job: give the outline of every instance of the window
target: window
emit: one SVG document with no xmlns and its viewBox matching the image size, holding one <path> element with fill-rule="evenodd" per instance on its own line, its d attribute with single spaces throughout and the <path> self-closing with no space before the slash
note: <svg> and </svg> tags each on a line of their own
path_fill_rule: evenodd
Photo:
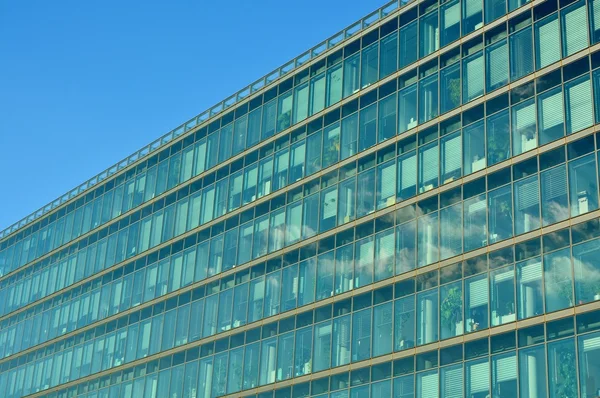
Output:
<svg viewBox="0 0 600 398">
<path fill-rule="evenodd" d="M 420 47 L 419 54 L 421 58 L 439 49 L 439 38 L 438 15 L 437 11 L 434 11 L 425 16 L 420 18 L 419 27 L 420 25 L 420 35 L 419 39 Z"/>
<path fill-rule="evenodd" d="M 514 81 L 534 71 L 532 52 L 533 43 L 532 42 L 532 34 L 531 27 L 527 27 L 510 36 L 509 41 L 510 45 L 511 77 L 511 81 Z"/>
<path fill-rule="evenodd" d="M 459 38 L 460 34 L 460 4 L 459 0 L 454 0 L 444 4 L 440 7 L 441 25 L 441 32 L 440 45 L 443 47 Z"/>
<path fill-rule="evenodd" d="M 468 102 L 484 94 L 484 63 L 483 52 L 479 52 L 474 54 L 463 60 L 463 102 Z"/>
<path fill-rule="evenodd" d="M 462 0 L 463 14 L 463 19 L 462 24 L 463 36 L 482 27 L 483 25 L 483 18 L 482 14 L 483 2 L 482 0 Z"/>
<path fill-rule="evenodd" d="M 566 57 L 579 51 L 588 46 L 588 20 L 587 18 L 585 2 L 581 1 L 561 11 L 562 36 L 563 57 Z"/>
<path fill-rule="evenodd" d="M 565 84 L 565 103 L 567 130 L 567 135 L 576 132 L 592 125 L 593 123 L 593 114 L 591 92 L 591 86 L 589 76 L 587 74 L 579 78 Z"/>
<path fill-rule="evenodd" d="M 503 86 L 508 83 L 509 68 L 508 57 L 508 46 L 506 40 L 501 40 L 488 47 L 485 49 L 486 55 L 486 91 L 489 92 Z"/>
<path fill-rule="evenodd" d="M 535 27 L 535 39 L 536 61 L 537 69 L 540 69 L 561 59 L 559 20 L 558 22 L 558 14 L 554 13 L 553 15 L 547 17 L 540 21 L 536 22 Z"/>
<path fill-rule="evenodd" d="M 544 309 L 542 286 L 542 266 L 540 256 L 517 264 L 517 280 L 518 316 L 520 320 L 542 314 Z"/>
<path fill-rule="evenodd" d="M 516 321 L 515 308 L 515 279 L 514 266 L 511 265 L 494 271 L 490 273 L 491 312 L 491 326 L 496 326 Z"/>
<path fill-rule="evenodd" d="M 571 216 L 573 217 L 594 210 L 598 208 L 598 187 L 596 169 L 596 159 L 593 153 L 581 158 L 569 162 L 569 186 L 571 202 Z"/>
</svg>

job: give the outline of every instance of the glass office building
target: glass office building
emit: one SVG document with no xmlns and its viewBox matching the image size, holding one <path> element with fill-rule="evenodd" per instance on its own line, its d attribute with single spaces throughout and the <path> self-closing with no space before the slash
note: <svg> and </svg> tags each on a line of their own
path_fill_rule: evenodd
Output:
<svg viewBox="0 0 600 398">
<path fill-rule="evenodd" d="M 599 192 L 600 118 L 600 0 L 453 0 L 404 2 L 392 2 L 75 189 L 0 234 L 0 389 L 3 397 L 170 398 L 254 397 L 405 398 L 600 397 L 600 219 Z"/>
</svg>

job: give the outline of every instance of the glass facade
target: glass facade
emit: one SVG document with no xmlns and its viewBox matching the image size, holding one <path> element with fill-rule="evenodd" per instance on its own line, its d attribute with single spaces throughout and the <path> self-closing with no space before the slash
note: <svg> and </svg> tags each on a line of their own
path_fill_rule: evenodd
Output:
<svg viewBox="0 0 600 398">
<path fill-rule="evenodd" d="M 537 5 L 524 1 L 404 1 L 378 18 L 327 51 L 162 146 L 158 151 L 126 165 L 118 173 L 0 239 L 0 389 L 6 397 L 167 397 L 171 398 L 414 397 L 600 397 L 600 211 L 599 207 L 600 99 L 600 1 L 547 0 Z"/>
</svg>

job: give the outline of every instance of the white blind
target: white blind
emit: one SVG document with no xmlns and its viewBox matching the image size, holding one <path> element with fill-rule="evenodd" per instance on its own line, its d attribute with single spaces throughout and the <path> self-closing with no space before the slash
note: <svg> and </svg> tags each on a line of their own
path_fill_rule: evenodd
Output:
<svg viewBox="0 0 600 398">
<path fill-rule="evenodd" d="M 416 185 L 417 172 L 416 165 L 416 158 L 414 155 L 409 157 L 402 159 L 400 163 L 401 171 L 401 189 L 405 189 Z"/>
<path fill-rule="evenodd" d="M 484 199 L 473 203 L 469 205 L 468 210 L 469 215 L 472 215 L 477 212 L 482 210 L 485 211 L 486 209 L 486 200 Z"/>
<path fill-rule="evenodd" d="M 562 15 L 563 19 L 563 37 L 564 57 L 568 56 L 586 47 L 588 41 L 587 37 L 588 33 L 588 29 L 585 2 L 575 8 L 570 10 Z"/>
<path fill-rule="evenodd" d="M 468 283 L 469 293 L 469 307 L 472 308 L 488 304 L 488 287 L 487 278 L 482 278 Z"/>
<path fill-rule="evenodd" d="M 600 348 L 600 336 L 597 337 L 589 338 L 583 341 L 583 346 L 584 352 L 594 351 L 595 350 L 599 350 Z"/>
<path fill-rule="evenodd" d="M 433 145 L 420 153 L 420 159 L 422 178 L 421 182 L 425 182 L 433 179 L 437 179 L 438 173 L 438 149 L 437 145 Z"/>
<path fill-rule="evenodd" d="M 489 83 L 490 87 L 494 87 L 505 82 L 508 78 L 508 47 L 505 40 L 501 45 L 491 48 L 488 53 Z"/>
<path fill-rule="evenodd" d="M 390 162 L 387 166 L 382 169 L 380 176 L 381 198 L 384 199 L 395 196 L 395 178 L 396 180 L 395 171 L 395 166 L 394 162 Z"/>
<path fill-rule="evenodd" d="M 462 366 L 446 370 L 442 369 L 443 379 L 443 392 L 442 396 L 445 398 L 463 398 L 463 371 Z"/>
<path fill-rule="evenodd" d="M 540 123 L 542 130 L 545 130 L 563 123 L 563 99 L 562 90 L 559 90 L 551 95 L 543 97 L 541 100 L 541 105 L 542 109 L 540 117 Z"/>
<path fill-rule="evenodd" d="M 475 58 L 470 60 L 466 62 L 467 80 L 467 100 L 470 100 L 474 98 L 483 94 L 483 87 L 484 69 L 483 56 L 480 55 Z"/>
<path fill-rule="evenodd" d="M 537 24 L 536 29 L 536 34 L 537 38 L 536 43 L 538 46 L 538 68 L 541 68 L 557 61 L 561 58 L 560 42 L 559 25 L 558 18 L 552 16 Z"/>
<path fill-rule="evenodd" d="M 514 278 L 514 271 L 511 269 L 494 275 L 494 281 L 496 284 L 505 281 L 510 280 Z"/>
<path fill-rule="evenodd" d="M 437 372 L 432 374 L 428 374 L 423 376 L 419 378 L 421 384 L 420 393 L 420 398 L 434 398 L 439 396 L 438 391 L 438 376 Z"/>
<path fill-rule="evenodd" d="M 541 280 L 542 274 L 542 268 L 541 261 L 535 263 L 526 265 L 520 268 L 519 272 L 520 274 L 520 283 L 527 283 Z"/>
<path fill-rule="evenodd" d="M 516 360 L 516 356 L 506 356 L 508 357 L 500 358 L 494 362 L 495 370 L 495 379 L 496 383 L 512 380 L 516 380 L 517 369 Z"/>
<path fill-rule="evenodd" d="M 518 130 L 529 127 L 535 126 L 535 106 L 534 102 L 529 103 L 531 104 L 517 108 L 514 113 L 515 121 L 515 125 Z"/>
<path fill-rule="evenodd" d="M 482 0 L 465 0 L 465 17 L 469 17 L 482 12 Z"/>
<path fill-rule="evenodd" d="M 529 181 L 516 186 L 517 208 L 520 211 L 522 211 L 533 205 L 537 205 L 539 201 L 539 193 L 537 180 L 538 179 L 534 178 Z"/>
<path fill-rule="evenodd" d="M 557 198 L 561 196 L 566 194 L 567 190 L 566 171 L 566 167 L 564 165 L 545 171 L 542 175 L 542 185 L 543 199 L 545 203 L 552 199 Z"/>
<path fill-rule="evenodd" d="M 589 126 L 593 123 L 592 116 L 593 118 L 591 91 L 591 87 L 589 79 L 586 79 L 569 86 L 567 89 L 567 108 L 569 119 L 569 125 L 568 132 L 570 133 L 578 131 Z"/>
<path fill-rule="evenodd" d="M 484 362 L 478 363 L 468 367 L 469 371 L 470 383 L 470 388 L 468 392 L 470 394 L 481 392 L 489 391 L 489 361 Z"/>
<path fill-rule="evenodd" d="M 460 170 L 462 158 L 461 151 L 461 135 L 459 134 L 454 137 L 444 142 L 443 146 L 444 163 L 443 162 L 444 169 L 444 173 L 449 173 L 456 170 Z"/>
<path fill-rule="evenodd" d="M 452 26 L 458 24 L 460 20 L 460 3 L 457 3 L 448 7 L 444 9 L 443 14 L 443 29 L 447 29 Z"/>
</svg>

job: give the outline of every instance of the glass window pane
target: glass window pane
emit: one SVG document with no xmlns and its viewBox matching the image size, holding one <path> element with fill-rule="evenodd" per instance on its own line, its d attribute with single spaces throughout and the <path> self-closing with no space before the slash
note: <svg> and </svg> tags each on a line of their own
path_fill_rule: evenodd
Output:
<svg viewBox="0 0 600 398">
<path fill-rule="evenodd" d="M 561 59 L 560 39 L 560 35 L 558 18 L 558 14 L 554 12 L 554 14 L 535 23 L 535 38 L 536 66 L 538 70 Z"/>
<path fill-rule="evenodd" d="M 379 42 L 375 42 L 375 43 L 366 48 L 362 50 L 361 65 L 361 90 L 367 87 L 378 79 L 378 55 L 379 51 L 378 46 Z"/>
<path fill-rule="evenodd" d="M 579 2 L 561 11 L 561 20 L 563 40 L 563 57 L 566 57 L 579 51 L 588 46 L 588 23 L 585 2 L 579 0 Z"/>
<path fill-rule="evenodd" d="M 466 320 L 465 329 L 466 332 L 472 332 L 486 328 L 489 326 L 488 319 L 488 304 L 489 298 L 487 273 L 482 275 L 473 277 L 465 280 L 465 316 Z"/>
<path fill-rule="evenodd" d="M 463 60 L 463 102 L 466 103 L 484 94 L 484 61 L 483 52 L 474 54 Z"/>
<path fill-rule="evenodd" d="M 343 97 L 345 98 L 353 94 L 358 91 L 360 87 L 359 85 L 360 53 L 358 53 L 344 60 L 344 72 Z"/>
<path fill-rule="evenodd" d="M 352 325 L 352 361 L 355 362 L 367 359 L 371 357 L 371 321 L 372 313 L 371 308 L 356 312 L 353 314 Z"/>
<path fill-rule="evenodd" d="M 291 122 L 292 112 L 292 92 L 291 90 L 286 93 L 279 96 L 278 100 L 277 115 L 277 133 L 289 127 Z M 306 89 L 306 97 L 300 100 L 305 100 L 304 101 L 307 106 L 308 94 L 308 89 Z"/>
<path fill-rule="evenodd" d="M 402 68 L 416 61 L 417 59 L 417 22 L 416 20 L 405 26 L 400 29 L 400 41 L 399 50 L 400 48 L 399 63 L 400 63 L 399 68 Z"/>
<path fill-rule="evenodd" d="M 535 148 L 537 144 L 536 117 L 536 111 L 534 98 L 519 104 L 511 108 L 512 114 L 513 148 L 513 155 L 517 155 L 528 151 Z"/>
<path fill-rule="evenodd" d="M 456 63 L 441 70 L 440 75 L 441 86 L 440 89 L 440 113 L 442 114 L 457 107 L 461 104 L 461 95 L 460 72 L 460 63 Z"/>
<path fill-rule="evenodd" d="M 397 70 L 398 56 L 398 34 L 399 33 L 395 32 L 381 40 L 380 54 L 379 77 L 381 79 L 389 75 Z"/>
<path fill-rule="evenodd" d="M 567 185 L 566 166 L 563 165 L 541 172 L 541 185 L 543 225 L 547 225 L 561 221 L 569 217 L 569 209 L 567 193 Z"/>
<path fill-rule="evenodd" d="M 567 248 L 544 256 L 544 272 L 546 312 L 551 312 L 573 306 L 573 282 L 570 250 Z"/>
<path fill-rule="evenodd" d="M 432 143 L 419 147 L 419 193 L 426 192 L 438 186 L 439 162 L 439 154 L 437 141 L 432 142 Z"/>
<path fill-rule="evenodd" d="M 493 165 L 506 159 L 510 156 L 510 136 L 509 117 L 508 110 L 505 110 L 487 118 L 486 123 L 487 155 L 487 162 L 489 166 Z"/>
<path fill-rule="evenodd" d="M 436 72 L 426 78 L 419 81 L 419 123 L 423 123 L 438 116 L 438 76 Z"/>
<path fill-rule="evenodd" d="M 438 340 L 438 293 L 437 288 L 429 291 L 417 294 L 417 345 L 424 345 Z M 427 395 L 423 397 L 428 397 Z"/>
<path fill-rule="evenodd" d="M 399 299 L 394 302 L 394 351 L 404 350 L 415 346 L 415 295 L 410 295 L 410 296 Z"/>
<path fill-rule="evenodd" d="M 517 364 L 515 352 L 512 352 L 504 354 L 496 355 L 492 357 L 492 390 L 494 394 L 493 397 L 503 397 L 501 396 L 513 397 L 517 397 Z"/>
<path fill-rule="evenodd" d="M 460 35 L 460 4 L 459 0 L 454 0 L 444 4 L 440 7 L 441 25 L 441 47 L 442 47 L 458 39 Z"/>
<path fill-rule="evenodd" d="M 597 371 L 600 369 L 600 332 L 599 332 L 578 337 L 579 365 L 580 392 L 582 397 L 593 397 L 594 395 L 598 395 L 598 391 L 600 383 L 600 372 Z"/>
<path fill-rule="evenodd" d="M 485 22 L 488 23 L 493 21 L 502 16 L 506 13 L 506 0 L 484 0 L 485 10 Z"/>
<path fill-rule="evenodd" d="M 340 317 L 335 318 L 333 322 L 332 349 L 332 359 L 331 363 L 332 367 L 336 367 L 350 363 L 350 315 Z"/>
<path fill-rule="evenodd" d="M 332 321 L 326 321 L 315 326 L 314 331 L 314 364 L 313 371 L 316 372 L 330 368 L 330 354 L 332 350 L 331 344 L 332 330 Z"/>
<path fill-rule="evenodd" d="M 415 84 L 400 91 L 399 96 L 399 105 L 398 109 L 399 115 L 399 121 L 398 132 L 400 133 L 417 126 L 417 85 Z"/>
<path fill-rule="evenodd" d="M 439 392 L 438 385 L 439 387 L 438 373 L 437 369 L 434 370 L 417 374 L 417 391 L 416 398 L 439 398 Z"/>
<path fill-rule="evenodd" d="M 319 112 L 324 108 L 325 104 L 325 85 L 326 83 L 325 74 L 322 74 L 311 79 L 310 86 L 310 94 L 309 115 L 315 114 Z"/>
<path fill-rule="evenodd" d="M 543 396 L 547 396 L 546 386 L 545 355 L 544 345 L 543 345 L 519 351 L 519 365 L 520 397 L 525 398 L 531 398 Z"/>
<path fill-rule="evenodd" d="M 462 3 L 463 11 L 462 30 L 463 36 L 482 27 L 483 25 L 483 15 L 482 17 L 483 1 L 481 0 L 463 0 Z"/>
<path fill-rule="evenodd" d="M 439 261 L 438 240 L 438 212 L 434 212 L 422 217 L 418 218 L 418 267 L 422 267 L 430 264 Z"/>
<path fill-rule="evenodd" d="M 462 221 L 462 203 L 458 203 L 440 210 L 440 259 L 446 259 L 457 255 L 463 253 L 462 236 L 463 238 Z"/>
<path fill-rule="evenodd" d="M 571 204 L 571 217 L 575 216 L 598 209 L 598 180 L 596 170 L 596 158 L 593 153 L 581 158 L 569 162 L 569 185 Z"/>
<path fill-rule="evenodd" d="M 359 152 L 363 151 L 368 148 L 376 144 L 377 140 L 377 104 L 373 104 L 368 107 L 360 111 L 359 140 Z"/>
<path fill-rule="evenodd" d="M 490 380 L 489 379 L 489 370 L 490 366 L 488 357 L 483 359 L 469 362 L 465 364 L 466 396 L 471 397 L 485 396 L 489 395 Z"/>
<path fill-rule="evenodd" d="M 482 120 L 463 129 L 463 141 L 464 171 L 464 175 L 467 175 L 483 169 L 486 167 L 485 144 L 485 128 Z"/>
<path fill-rule="evenodd" d="M 308 82 L 294 88 L 293 114 L 292 123 L 293 125 L 305 119 L 308 115 L 308 109 L 309 89 Z M 286 128 L 280 126 L 279 130 Z"/>
<path fill-rule="evenodd" d="M 488 92 L 503 86 L 508 83 L 509 66 L 508 59 L 508 46 L 506 40 L 500 40 L 500 41 L 486 48 L 486 91 Z"/>
<path fill-rule="evenodd" d="M 396 136 L 396 120 L 397 122 L 396 108 L 397 104 L 396 93 L 380 101 L 379 105 L 378 126 L 378 142 L 381 142 Z"/>
<path fill-rule="evenodd" d="M 327 107 L 328 107 L 340 101 L 342 97 L 342 65 L 341 63 L 336 66 L 328 69 L 327 74 L 327 94 L 326 103 Z"/>
<path fill-rule="evenodd" d="M 354 253 L 354 248 L 352 244 L 350 244 L 337 249 L 335 255 L 335 294 L 340 294 L 347 291 L 352 290 L 353 286 Z"/>
<path fill-rule="evenodd" d="M 457 336 L 462 335 L 464 330 L 463 321 L 463 301 L 462 282 L 460 281 L 440 287 L 440 311 L 441 333 L 441 339 L 445 339 Z"/>
<path fill-rule="evenodd" d="M 518 313 L 519 319 L 522 319 L 539 315 L 543 313 L 542 273 L 541 257 L 536 258 L 517 264 L 517 279 Z"/>
<path fill-rule="evenodd" d="M 567 134 L 573 133 L 593 125 L 593 114 L 591 92 L 591 86 L 589 76 L 587 74 L 579 78 L 565 84 L 565 105 L 567 129 Z"/>
<path fill-rule="evenodd" d="M 515 219 L 515 233 L 518 235 L 539 228 L 540 224 L 539 193 L 538 180 L 537 176 L 532 176 L 514 184 Z"/>
<path fill-rule="evenodd" d="M 419 27 L 420 25 L 419 50 L 419 54 L 421 58 L 439 49 L 439 39 L 438 16 L 437 10 L 425 16 L 420 18 Z"/>
<path fill-rule="evenodd" d="M 312 327 L 308 327 L 296 331 L 295 346 L 295 355 L 294 360 L 295 376 L 299 376 L 312 373 L 312 369 L 312 331 Z"/>
<path fill-rule="evenodd" d="M 532 41 L 532 32 L 531 27 L 527 27 L 512 35 L 509 37 L 510 47 L 511 75 L 511 81 L 514 81 L 534 71 L 532 51 L 533 44 Z"/>
<path fill-rule="evenodd" d="M 342 120 L 341 127 L 341 160 L 353 155 L 357 152 L 358 126 L 358 113 L 356 113 Z"/>
<path fill-rule="evenodd" d="M 491 326 L 496 326 L 516 321 L 515 308 L 515 281 L 514 266 L 511 265 L 494 271 L 490 273 L 491 305 Z"/>
</svg>

